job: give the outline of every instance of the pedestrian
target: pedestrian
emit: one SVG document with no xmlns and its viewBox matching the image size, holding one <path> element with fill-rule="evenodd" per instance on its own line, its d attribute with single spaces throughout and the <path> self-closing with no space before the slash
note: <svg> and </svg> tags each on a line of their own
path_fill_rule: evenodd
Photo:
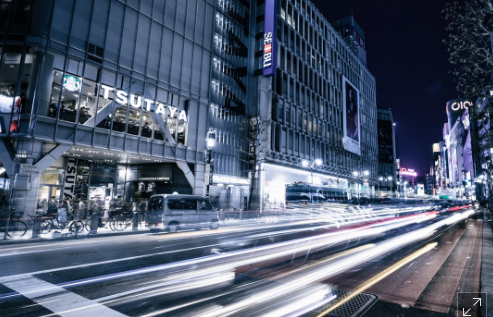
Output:
<svg viewBox="0 0 493 317">
<path fill-rule="evenodd" d="M 57 203 L 55 199 L 55 196 L 52 196 L 48 202 L 47 204 L 48 206 L 47 212 L 49 217 L 56 217 L 57 213 Z"/>
</svg>

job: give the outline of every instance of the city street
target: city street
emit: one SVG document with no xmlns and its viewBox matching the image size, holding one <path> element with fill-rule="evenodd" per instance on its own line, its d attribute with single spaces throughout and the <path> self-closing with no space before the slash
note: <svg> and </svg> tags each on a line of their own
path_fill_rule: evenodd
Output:
<svg viewBox="0 0 493 317">
<path fill-rule="evenodd" d="M 353 226 L 337 229 L 327 223 L 304 221 L 270 224 L 263 222 L 222 226 L 218 230 L 184 231 L 174 234 L 163 233 L 157 234 L 144 233 L 103 237 L 93 237 L 83 240 L 73 239 L 2 245 L 1 259 L 4 264 L 0 273 L 0 316 L 86 316 L 92 312 L 99 316 L 183 316 L 202 315 L 221 316 L 229 306 L 237 305 L 238 315 L 253 316 L 265 311 L 276 311 L 275 304 L 243 303 L 248 298 L 268 292 L 274 297 L 277 285 L 289 285 L 295 281 L 305 281 L 293 291 L 298 297 L 305 292 L 315 296 L 321 287 L 330 287 L 330 293 L 339 294 L 356 290 L 366 296 L 366 302 L 355 304 L 354 300 L 341 305 L 355 306 L 368 316 L 456 316 L 457 292 L 479 292 L 483 220 L 470 220 L 465 227 L 456 224 L 435 227 L 434 233 L 406 242 L 397 242 L 407 236 L 419 236 L 420 232 L 444 220 L 418 220 L 401 224 L 385 223 L 385 230 L 378 230 L 382 223 L 357 229 Z M 340 309 L 333 311 L 323 306 L 299 315 L 314 316 L 350 316 L 354 314 Z M 433 247 L 404 264 L 399 262 L 431 243 Z M 390 268 L 394 268 L 394 272 L 382 278 L 377 275 Z M 375 281 L 371 287 L 360 289 L 367 281 Z M 293 294 L 286 290 L 283 298 L 293 298 Z M 340 296 L 333 303 L 344 298 Z"/>
</svg>

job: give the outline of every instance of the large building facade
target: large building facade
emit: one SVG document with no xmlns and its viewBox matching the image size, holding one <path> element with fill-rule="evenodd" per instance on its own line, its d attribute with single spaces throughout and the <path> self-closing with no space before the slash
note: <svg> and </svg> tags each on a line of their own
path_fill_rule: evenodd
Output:
<svg viewBox="0 0 493 317">
<path fill-rule="evenodd" d="M 378 139 L 378 170 L 379 176 L 378 180 L 380 189 L 385 190 L 388 194 L 396 187 L 396 183 L 398 179 L 396 160 L 395 132 L 394 127 L 394 123 L 391 109 L 378 108 L 377 113 Z"/>
<path fill-rule="evenodd" d="M 309 1 L 179 0 L 16 0 L 2 3 L 0 29 L 0 160 L 7 176 L 0 184 L 5 192 L 13 188 L 13 206 L 30 214 L 50 200 L 61 201 L 63 197 L 106 205 L 115 198 L 129 202 L 143 202 L 154 193 L 186 193 L 204 195 L 208 185 L 212 202 L 220 208 L 245 208 L 252 197 L 257 197 L 260 207 L 282 208 L 284 184 L 299 180 L 345 188 L 354 193 L 372 195 L 378 177 L 377 156 L 377 119 L 375 81 L 361 57 L 364 40 L 357 49 L 346 41 L 355 34 L 339 34 Z M 272 58 L 277 61 L 270 75 L 264 76 L 266 50 L 265 23 L 273 24 Z M 211 130 L 217 142 L 212 151 L 212 162 L 206 162 L 206 137 Z M 301 161 L 321 159 L 323 164 L 306 168 L 301 167 Z"/>
<path fill-rule="evenodd" d="M 55 1 L 33 0 L 2 3 L 0 30 L 2 35 L 0 72 L 1 124 L 0 159 L 12 182 L 15 174 L 14 206 L 30 214 L 52 198 L 58 202 L 64 197 L 85 199 L 88 205 L 94 200 L 105 204 L 116 197 L 128 201 L 144 200 L 156 192 L 204 194 L 204 146 L 209 114 L 215 7 L 214 1 L 175 1 L 59 0 Z"/>
<path fill-rule="evenodd" d="M 354 33 L 341 34 L 328 22 L 311 2 L 300 0 L 279 0 L 278 16 L 271 12 L 272 8 L 267 5 L 277 1 L 268 1 L 258 6 L 255 30 L 255 81 L 259 116 L 263 119 L 263 136 L 261 164 L 257 167 L 260 187 L 261 208 L 281 208 L 284 200 L 284 185 L 299 181 L 348 189 L 349 194 L 373 196 L 378 174 L 377 141 L 377 116 L 375 80 L 358 53 L 364 41 L 357 47 L 348 45 L 346 37 L 354 37 Z M 271 19 L 276 19 L 277 43 L 277 67 L 274 74 L 266 76 L 266 48 L 270 49 L 267 43 L 270 30 L 265 23 Z"/>
</svg>

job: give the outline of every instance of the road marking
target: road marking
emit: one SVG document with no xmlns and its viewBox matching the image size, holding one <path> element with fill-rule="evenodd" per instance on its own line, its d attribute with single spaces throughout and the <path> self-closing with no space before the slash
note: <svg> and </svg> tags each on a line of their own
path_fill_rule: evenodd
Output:
<svg viewBox="0 0 493 317">
<path fill-rule="evenodd" d="M 68 316 L 72 317 L 99 316 L 119 317 L 126 316 L 101 304 L 96 301 L 90 300 L 65 289 L 32 276 L 27 276 L 22 279 L 3 283 L 7 287 L 53 312 L 54 313 L 46 316 Z"/>
<path fill-rule="evenodd" d="M 204 246 L 198 247 L 168 251 L 137 256 L 111 260 L 75 265 L 57 268 L 33 272 L 7 276 L 0 277 L 0 283 L 3 284 L 30 276 L 35 275 L 50 273 L 61 271 L 87 267 L 120 262 L 151 257 L 155 256 L 168 254 L 181 252 L 185 252 L 196 249 L 200 249 L 204 248 Z M 217 245 L 215 244 L 210 246 Z M 205 246 L 206 248 L 209 246 Z"/>
</svg>

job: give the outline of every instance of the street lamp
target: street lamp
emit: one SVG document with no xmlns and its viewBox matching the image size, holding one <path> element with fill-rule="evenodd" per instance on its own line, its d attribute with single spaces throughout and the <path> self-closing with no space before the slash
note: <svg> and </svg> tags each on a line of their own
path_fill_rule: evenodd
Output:
<svg viewBox="0 0 493 317">
<path fill-rule="evenodd" d="M 392 176 L 387 176 L 385 180 L 386 191 L 387 189 L 388 191 L 388 181 L 392 181 L 393 180 Z M 392 185 L 391 188 L 392 190 Z"/>
<path fill-rule="evenodd" d="M 311 174 L 311 183 L 313 186 L 313 170 L 315 166 L 321 166 L 323 163 L 324 162 L 320 159 L 319 158 L 309 161 L 304 159 L 303 161 L 302 159 L 302 166 L 305 167 L 309 167 Z"/>
<path fill-rule="evenodd" d="M 370 176 L 369 175 L 369 171 L 366 170 L 361 173 L 357 172 L 358 171 L 353 171 L 353 176 L 361 181 L 362 184 L 362 182 L 364 177 Z M 360 189 L 358 188 L 358 199 L 360 199 Z M 358 187 L 359 187 L 360 184 L 358 182 Z"/>
<path fill-rule="evenodd" d="M 385 179 L 383 177 L 379 177 L 378 188 L 379 193 L 380 191 L 380 186 L 381 182 Z"/>
<path fill-rule="evenodd" d="M 206 162 L 208 162 L 209 170 L 209 179 L 207 183 L 206 190 L 206 197 L 210 197 L 210 184 L 212 183 L 213 179 L 213 166 L 212 151 L 215 145 L 216 139 L 216 135 L 214 130 L 213 129 L 209 129 L 207 133 L 206 140 L 207 153 Z"/>
</svg>

